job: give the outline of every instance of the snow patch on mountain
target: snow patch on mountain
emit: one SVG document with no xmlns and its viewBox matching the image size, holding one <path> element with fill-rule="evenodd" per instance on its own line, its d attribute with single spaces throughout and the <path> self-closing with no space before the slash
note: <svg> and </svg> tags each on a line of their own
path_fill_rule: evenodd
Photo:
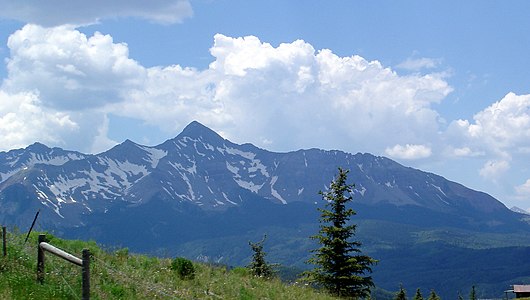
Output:
<svg viewBox="0 0 530 300">
<path fill-rule="evenodd" d="M 226 162 L 226 166 L 229 171 L 237 177 L 235 178 L 240 178 L 239 172 L 239 168 L 235 166 L 234 166 L 228 162 Z"/>
<path fill-rule="evenodd" d="M 149 147 L 138 145 L 139 148 L 143 150 L 148 154 L 150 163 L 152 168 L 156 168 L 160 160 L 166 156 L 167 156 L 167 151 L 165 151 L 160 149 Z"/>
<path fill-rule="evenodd" d="M 298 191 L 297 195 L 299 196 L 303 193 L 304 189 L 303 187 L 301 188 L 299 188 Z"/>
<path fill-rule="evenodd" d="M 363 198 L 365 194 L 365 192 L 368 190 L 363 186 L 361 184 L 361 188 L 360 190 L 358 189 L 355 190 L 358 191 L 361 195 Z"/>
<path fill-rule="evenodd" d="M 434 184 L 429 184 L 436 189 L 442 194 L 446 197 L 447 197 L 447 196 L 443 190 L 438 186 Z"/>
<path fill-rule="evenodd" d="M 234 179 L 237 184 L 241 187 L 251 191 L 254 193 L 259 193 L 257 192 L 261 189 L 264 184 L 259 185 L 254 183 L 250 181 L 245 181 L 238 179 Z"/>
<path fill-rule="evenodd" d="M 283 204 L 287 204 L 287 201 L 274 189 L 274 185 L 275 185 L 278 179 L 278 176 L 273 176 L 270 183 L 271 191 L 272 196 L 279 200 Z"/>
<path fill-rule="evenodd" d="M 99 175 L 92 169 L 93 173 L 91 172 L 94 178 L 98 177 L 108 184 L 108 186 L 114 186 L 122 188 L 128 188 L 135 182 L 146 176 L 150 173 L 145 166 L 132 163 L 127 160 L 122 162 L 107 158 L 99 158 L 99 162 L 107 167 L 103 174 L 107 176 L 103 176 Z"/>
<path fill-rule="evenodd" d="M 238 204 L 230 200 L 224 192 L 221 192 L 225 200 L 230 203 L 237 206 Z"/>
<path fill-rule="evenodd" d="M 47 207 L 51 208 L 58 216 L 64 219 L 64 217 L 61 213 L 60 211 L 60 207 L 52 201 L 50 200 L 48 196 L 35 185 L 33 185 L 41 203 Z"/>
</svg>

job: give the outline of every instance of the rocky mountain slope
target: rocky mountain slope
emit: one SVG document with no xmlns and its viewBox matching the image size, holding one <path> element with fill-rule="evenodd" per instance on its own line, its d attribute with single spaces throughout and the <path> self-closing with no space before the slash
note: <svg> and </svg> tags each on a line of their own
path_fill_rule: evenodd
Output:
<svg viewBox="0 0 530 300">
<path fill-rule="evenodd" d="M 142 146 L 128 140 L 105 152 L 95 155 L 88 155 L 56 148 L 52 149 L 37 143 L 23 149 L 0 153 L 0 212 L 3 218 L 19 224 L 20 218 L 27 218 L 26 211 L 32 212 L 40 208 L 45 211 L 50 223 L 72 226 L 81 226 L 82 217 L 109 210 L 117 204 L 129 206 L 142 206 L 154 199 L 168 201 L 175 208 L 184 204 L 191 204 L 207 211 L 222 211 L 249 201 L 248 194 L 281 205 L 298 201 L 312 203 L 318 199 L 318 191 L 326 188 L 339 166 L 350 170 L 350 179 L 356 186 L 354 198 L 361 204 L 376 206 L 387 205 L 398 207 L 416 207 L 439 213 L 465 217 L 478 226 L 497 226 L 514 221 L 517 217 L 498 201 L 484 193 L 474 191 L 436 175 L 405 167 L 389 159 L 368 154 L 351 154 L 338 151 L 327 151 L 314 149 L 283 153 L 270 152 L 248 144 L 238 145 L 222 138 L 214 132 L 197 122 L 192 122 L 175 138 L 154 147 Z"/>
</svg>

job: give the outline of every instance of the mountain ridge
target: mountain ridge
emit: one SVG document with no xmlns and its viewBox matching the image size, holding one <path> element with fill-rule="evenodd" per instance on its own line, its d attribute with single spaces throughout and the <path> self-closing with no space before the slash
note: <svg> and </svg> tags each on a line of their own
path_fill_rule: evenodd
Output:
<svg viewBox="0 0 530 300">
<path fill-rule="evenodd" d="M 271 152 L 248 144 L 238 145 L 223 138 L 212 130 L 194 120 L 177 136 L 151 148 L 127 140 L 100 154 L 90 155 L 48 147 L 38 142 L 23 149 L 0 153 L 1 178 L 0 193 L 15 181 L 21 184 L 44 205 L 53 208 L 60 217 L 65 218 L 59 213 L 63 205 L 81 205 L 89 214 L 92 209 L 88 203 L 95 199 L 99 199 L 98 207 L 105 207 L 105 201 L 119 200 L 132 204 L 148 201 L 155 195 L 175 201 L 188 201 L 204 209 L 217 210 L 239 205 L 242 201 L 243 189 L 274 203 L 285 204 L 295 201 L 307 201 L 327 186 L 338 166 L 350 169 L 350 180 L 356 184 L 354 193 L 361 203 L 368 204 L 387 203 L 397 206 L 409 205 L 423 207 L 436 211 L 455 214 L 464 210 L 487 214 L 495 213 L 510 214 L 509 210 L 501 203 L 487 194 L 472 190 L 434 174 L 407 167 L 387 158 L 358 153 L 352 154 L 337 150 L 308 149 L 282 153 Z M 28 174 L 42 173 L 31 177 L 32 183 L 21 180 L 6 180 L 23 170 Z"/>
</svg>

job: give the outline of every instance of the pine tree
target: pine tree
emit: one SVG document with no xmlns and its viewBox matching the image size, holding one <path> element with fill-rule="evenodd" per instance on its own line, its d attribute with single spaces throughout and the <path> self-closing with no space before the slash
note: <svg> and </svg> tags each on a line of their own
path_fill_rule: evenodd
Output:
<svg viewBox="0 0 530 300">
<path fill-rule="evenodd" d="M 266 234 L 260 242 L 253 243 L 249 241 L 249 244 L 254 253 L 253 254 L 252 260 L 248 267 L 253 275 L 257 277 L 261 277 L 270 278 L 274 275 L 274 271 L 272 265 L 268 264 L 265 260 L 265 256 L 266 254 L 263 250 L 263 245 L 266 239 Z"/>
<path fill-rule="evenodd" d="M 431 292 L 429 296 L 428 300 L 440 300 L 440 298 L 433 289 L 432 291 L 431 289 Z"/>
<path fill-rule="evenodd" d="M 396 294 L 394 300 L 407 300 L 406 293 L 406 292 L 401 284 L 400 289 Z"/>
<path fill-rule="evenodd" d="M 365 274 L 371 272 L 371 268 L 377 261 L 368 256 L 361 254 L 360 241 L 351 241 L 355 234 L 356 225 L 350 223 L 350 217 L 356 214 L 354 210 L 345 206 L 352 201 L 351 193 L 354 186 L 346 183 L 348 171 L 339 168 L 338 176 L 333 180 L 329 191 L 319 193 L 326 202 L 326 209 L 318 209 L 321 213 L 319 233 L 311 238 L 318 241 L 320 248 L 313 250 L 314 256 L 307 262 L 317 266 L 312 270 L 306 273 L 308 280 L 321 286 L 333 294 L 342 297 L 349 297 L 358 298 L 370 296 L 370 288 L 374 286 L 371 276 Z"/>
<path fill-rule="evenodd" d="M 420 288 L 417 288 L 416 293 L 413 299 L 414 300 L 423 300 L 423 297 L 421 293 Z"/>
<path fill-rule="evenodd" d="M 473 284 L 470 294 L 469 299 L 471 300 L 475 300 L 477 299 L 476 294 L 475 286 Z"/>
</svg>

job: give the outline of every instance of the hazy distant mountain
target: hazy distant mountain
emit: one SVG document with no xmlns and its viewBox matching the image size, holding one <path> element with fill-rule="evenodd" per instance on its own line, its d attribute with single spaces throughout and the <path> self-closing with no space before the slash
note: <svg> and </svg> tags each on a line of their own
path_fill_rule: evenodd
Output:
<svg viewBox="0 0 530 300">
<path fill-rule="evenodd" d="M 124 245 L 135 251 L 154 252 L 166 255 L 180 254 L 195 257 L 206 257 L 230 264 L 244 264 L 248 239 L 258 239 L 263 233 L 269 233 L 271 243 L 275 248 L 271 255 L 284 264 L 301 266 L 307 257 L 308 250 L 314 244 L 306 238 L 316 232 L 318 215 L 316 207 L 322 205 L 318 191 L 326 189 L 339 167 L 350 170 L 349 181 L 355 184 L 354 198 L 359 220 L 359 236 L 363 238 L 367 250 L 387 258 L 379 268 L 386 271 L 373 276 L 385 285 L 400 284 L 399 272 L 391 278 L 384 277 L 397 267 L 391 263 L 399 251 L 423 251 L 432 242 L 467 248 L 488 248 L 507 245 L 518 246 L 529 244 L 528 227 L 520 213 L 513 212 L 488 194 L 472 190 L 434 174 L 403 166 L 385 157 L 314 149 L 277 153 L 258 148 L 250 144 L 239 145 L 229 141 L 197 122 L 192 122 L 176 137 L 154 147 L 143 146 L 128 140 L 103 153 L 91 155 L 49 147 L 37 143 L 23 149 L 0 153 L 0 221 L 4 224 L 18 225 L 24 228 L 29 225 L 36 211 L 40 209 L 39 227 L 70 237 L 89 238 L 112 245 Z M 416 269 L 414 279 L 431 278 Z M 474 251 L 463 265 L 471 268 Z M 510 239 L 513 234 L 524 238 Z M 429 249 L 442 249 L 436 245 Z M 405 272 L 407 267 L 399 266 Z"/>
<path fill-rule="evenodd" d="M 523 214 L 528 215 L 530 215 L 530 212 L 521 208 L 517 207 L 518 206 L 514 206 L 510 208 L 512 211 Z"/>
</svg>

